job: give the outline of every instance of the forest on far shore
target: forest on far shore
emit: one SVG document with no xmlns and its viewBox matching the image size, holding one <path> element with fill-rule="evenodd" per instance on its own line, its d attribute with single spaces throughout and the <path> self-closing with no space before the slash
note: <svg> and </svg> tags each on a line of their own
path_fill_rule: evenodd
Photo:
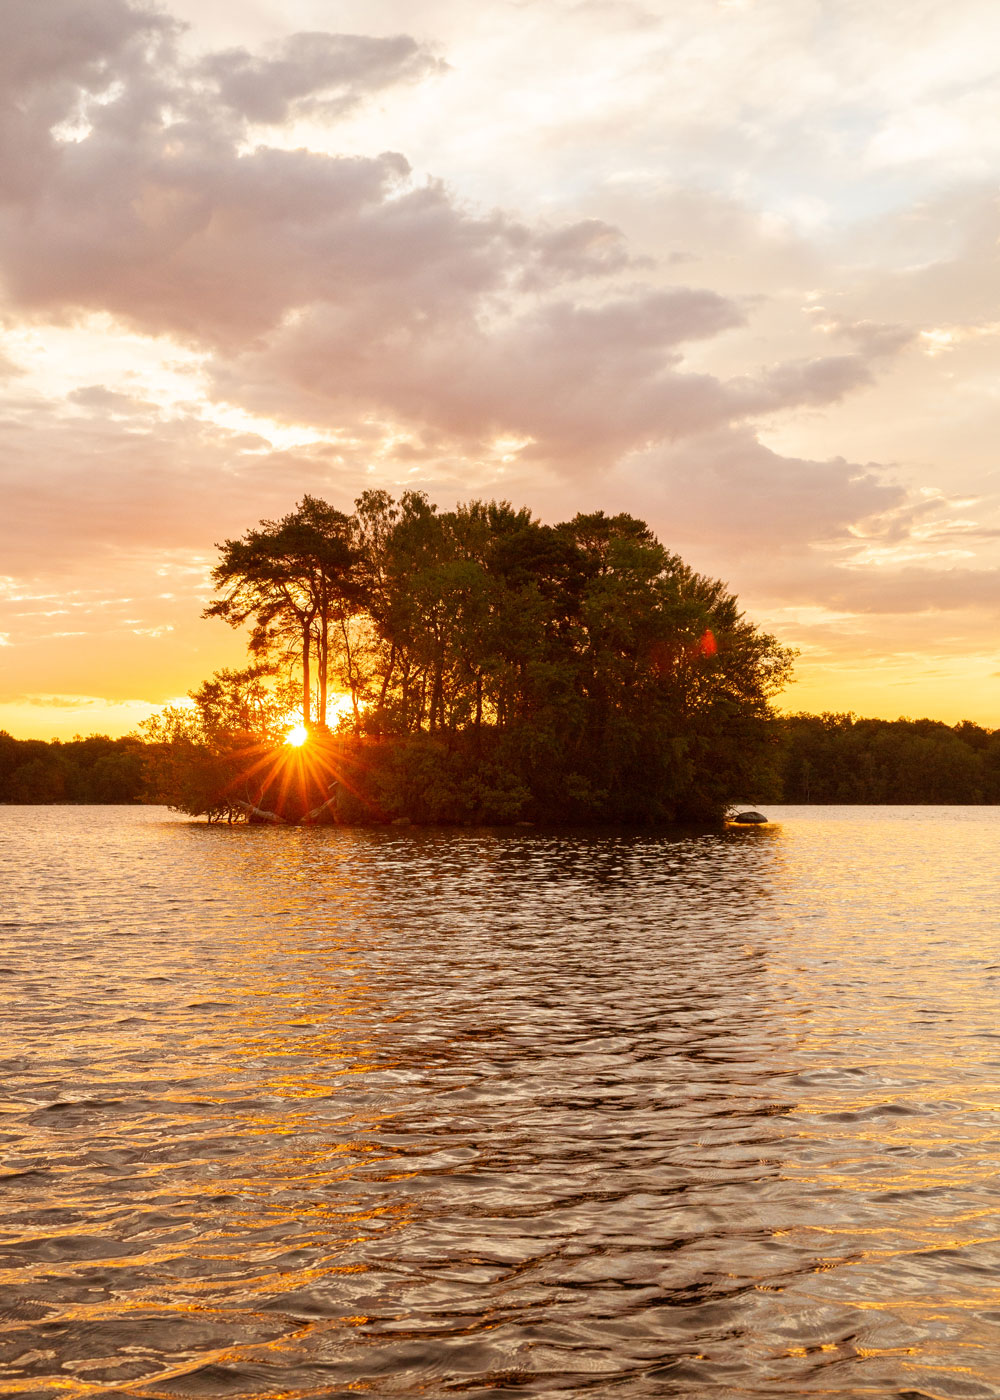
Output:
<svg viewBox="0 0 1000 1400">
<path fill-rule="evenodd" d="M 742 794 L 740 800 L 757 803 L 822 804 L 1000 804 L 1000 729 L 991 730 L 967 721 L 951 726 L 929 719 L 866 719 L 847 714 L 795 715 L 772 720 L 773 771 L 761 790 Z M 149 748 L 138 736 L 114 739 L 97 735 L 65 741 L 18 740 L 0 730 L 0 804 L 129 804 L 158 800 L 147 779 Z"/>
</svg>

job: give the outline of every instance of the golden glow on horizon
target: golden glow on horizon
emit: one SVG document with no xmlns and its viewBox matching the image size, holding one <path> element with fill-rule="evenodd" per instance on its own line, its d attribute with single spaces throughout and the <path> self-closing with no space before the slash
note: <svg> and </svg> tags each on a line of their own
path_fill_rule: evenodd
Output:
<svg viewBox="0 0 1000 1400">
<path fill-rule="evenodd" d="M 308 731 L 303 724 L 298 724 L 290 730 L 285 739 L 285 743 L 294 747 L 300 747 L 305 744 L 308 738 Z"/>
<path fill-rule="evenodd" d="M 896 7 L 831 6 L 830 43 L 815 44 L 809 8 L 722 0 L 684 7 L 573 5 L 428 6 L 408 45 L 329 87 L 294 35 L 322 44 L 332 8 L 315 0 L 235 6 L 220 0 L 162 0 L 179 25 L 156 60 L 117 43 L 134 26 L 126 4 L 96 37 L 104 85 L 32 48 L 18 74 L 40 97 L 24 118 L 57 156 L 9 195 L 35 231 L 3 248 L 15 276 L 2 341 L 5 515 L 31 526 L 11 530 L 0 566 L 0 727 L 24 739 L 125 732 L 221 667 L 242 668 L 244 635 L 202 620 L 217 542 L 291 509 L 307 488 L 346 510 L 364 487 L 429 490 L 444 511 L 459 499 L 507 497 L 549 522 L 597 509 L 635 513 L 702 575 L 725 580 L 752 621 L 803 653 L 781 708 L 1000 723 L 994 596 L 1000 561 L 994 446 L 1000 421 L 1000 315 L 980 293 L 996 257 L 994 178 L 999 162 L 986 5 L 926 5 L 918 26 L 897 22 Z M 358 43 L 382 45 L 403 24 L 350 6 Z M 292 218 L 267 222 L 294 170 L 315 173 Z M 419 308 L 423 329 L 410 346 L 384 329 L 393 307 Z M 323 244 L 333 237 L 349 305 L 334 315 Z M 113 124 L 155 90 L 163 101 L 140 131 Z M 330 731 L 362 726 L 349 698 L 326 709 Z M 111 277 L 96 247 L 120 247 L 134 275 Z M 185 163 L 183 200 L 148 152 Z M 233 105 L 222 75 L 238 53 L 240 100 Z M 251 204 L 270 235 L 246 238 Z M 790 118 L 807 134 L 788 144 Z"/>
</svg>

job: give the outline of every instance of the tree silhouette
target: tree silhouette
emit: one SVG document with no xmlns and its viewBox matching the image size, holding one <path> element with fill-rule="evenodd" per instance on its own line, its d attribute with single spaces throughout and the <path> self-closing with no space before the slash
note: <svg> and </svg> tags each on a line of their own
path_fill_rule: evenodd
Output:
<svg viewBox="0 0 1000 1400">
<path fill-rule="evenodd" d="M 316 719 L 321 726 L 326 725 L 329 675 L 330 633 L 333 625 L 350 616 L 359 602 L 359 581 L 354 572 L 357 555 L 351 541 L 351 519 L 322 500 L 306 494 L 295 510 L 278 522 L 265 521 L 239 539 L 223 542 L 220 562 L 212 571 L 213 584 L 222 594 L 204 612 L 205 617 L 220 617 L 235 628 L 253 620 L 249 651 L 258 658 L 298 656 L 301 673 L 301 708 L 303 723 L 308 729 L 312 722 L 312 664 L 315 657 L 318 693 Z"/>
</svg>

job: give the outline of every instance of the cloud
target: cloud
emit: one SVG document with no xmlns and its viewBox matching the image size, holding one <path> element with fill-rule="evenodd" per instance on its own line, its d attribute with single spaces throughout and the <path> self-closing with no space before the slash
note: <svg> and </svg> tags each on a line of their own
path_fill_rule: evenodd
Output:
<svg viewBox="0 0 1000 1400">
<path fill-rule="evenodd" d="M 392 203 L 410 171 L 400 155 L 350 158 L 245 146 L 254 93 L 262 114 L 282 98 L 285 106 L 338 88 L 341 106 L 396 81 L 411 81 L 438 66 L 413 40 L 311 34 L 290 36 L 274 60 L 227 52 L 190 64 L 177 50 L 177 28 L 164 16 L 113 0 L 54 0 L 50 7 L 12 0 L 0 12 L 0 46 L 11 94 L 0 109 L 0 261 L 9 308 L 61 317 L 85 310 L 108 311 L 149 334 L 171 333 L 213 345 L 258 334 L 316 295 L 330 295 L 375 264 L 405 254 L 408 209 L 419 225 L 436 216 L 446 257 L 459 238 L 482 249 L 492 245 L 498 222 L 466 219 L 439 189 L 411 196 L 404 210 Z"/>
<path fill-rule="evenodd" d="M 521 285 L 528 290 L 542 288 L 551 280 L 559 281 L 574 277 L 581 278 L 611 274 L 633 268 L 651 266 L 653 260 L 632 255 L 620 230 L 602 219 L 588 218 L 575 223 L 537 232 L 529 239 L 525 239 L 531 260 L 523 275 Z"/>
<path fill-rule="evenodd" d="M 83 92 L 97 93 L 107 86 L 113 62 L 121 62 L 136 38 L 150 39 L 160 35 L 176 34 L 178 27 L 168 16 L 129 4 L 126 0 L 52 0 L 5 0 L 3 15 L 4 42 L 0 49 L 0 75 L 6 100 L 42 92 L 49 93 L 48 110 L 37 115 L 49 115 L 73 96 L 73 87 Z"/>
<path fill-rule="evenodd" d="M 0 273 L 7 324 L 104 327 L 159 341 L 185 384 L 157 395 L 154 373 L 104 372 L 62 352 L 61 404 L 39 397 L 45 359 L 27 330 L 9 350 L 29 370 L 8 391 L 0 434 L 5 488 L 0 547 L 11 574 L 55 579 L 82 607 L 38 625 L 66 632 L 109 584 L 140 601 L 112 619 L 121 645 L 158 646 L 176 600 L 156 603 L 160 564 L 184 579 L 172 589 L 195 619 L 212 542 L 286 509 L 306 489 L 346 506 L 365 484 L 425 486 L 447 505 L 449 494 L 520 493 L 552 520 L 617 497 L 697 562 L 779 601 L 876 614 L 878 610 L 993 607 L 996 575 L 970 553 L 968 567 L 951 567 L 958 550 L 990 545 L 995 521 L 907 491 L 904 472 L 866 459 L 897 454 L 862 434 L 833 456 L 850 399 L 917 365 L 927 377 L 987 347 L 996 324 L 982 319 L 994 278 L 998 213 L 992 186 L 887 216 L 861 198 L 850 251 L 827 214 L 847 153 L 867 148 L 849 123 L 884 87 L 884 72 L 845 42 L 833 57 L 812 45 L 814 18 L 771 0 L 725 12 L 703 0 L 670 18 L 560 0 L 540 25 L 535 5 L 502 6 L 510 68 L 487 73 L 488 103 L 448 108 L 440 93 L 473 97 L 475 42 L 443 61 L 410 35 L 322 34 L 309 27 L 322 8 L 296 10 L 306 30 L 259 50 L 243 42 L 191 57 L 177 25 L 164 12 L 118 0 L 7 0 L 0 10 Z M 427 177 L 409 125 L 402 153 L 393 91 L 432 135 L 454 126 L 449 174 L 483 166 L 476 205 L 445 180 Z M 582 66 L 564 59 L 551 86 L 549 54 L 515 51 L 552 19 L 586 29 Z M 251 416 L 263 415 L 315 439 L 283 450 Z M 936 326 L 955 349 L 937 359 L 904 351 Z M 862 32 L 868 21 L 852 0 L 838 34 Z M 532 213 L 516 212 L 508 191 L 533 187 Z M 514 140 L 530 108 L 534 146 Z M 641 127 L 643 150 L 631 151 L 630 112 Z M 24 650 L 18 621 L 5 657 Z M 832 336 L 821 356 L 811 325 Z M 427 13 L 462 28 L 444 5 Z M 381 15 L 396 29 L 401 7 Z M 850 91 L 827 81 L 844 71 Z"/>
<path fill-rule="evenodd" d="M 557 298 L 491 320 L 473 315 L 464 299 L 400 297 L 376 305 L 370 296 L 354 307 L 321 303 L 259 348 L 214 365 L 215 393 L 263 412 L 337 422 L 352 406 L 386 413 L 418 429 L 426 428 L 474 451 L 504 433 L 536 444 L 532 453 L 554 461 L 594 462 L 650 438 L 714 423 L 728 412 L 723 389 L 711 376 L 676 373 L 680 345 L 742 323 L 743 313 L 734 303 L 709 291 L 641 289 L 591 306 Z"/>
<path fill-rule="evenodd" d="M 837 458 L 821 461 L 779 455 L 761 443 L 745 428 L 721 430 L 668 446 L 659 446 L 626 459 L 618 476 L 636 496 L 655 494 L 654 519 L 669 540 L 718 553 L 719 560 L 757 558 L 767 562 L 782 557 L 798 561 L 818 544 L 856 543 L 855 528 L 905 506 L 908 495 L 902 486 L 886 481 L 884 470 L 876 464 L 861 465 Z"/>
<path fill-rule="evenodd" d="M 132 417 L 145 415 L 156 411 L 156 405 L 149 401 L 141 400 L 122 392 L 113 391 L 102 385 L 89 385 L 71 391 L 67 396 L 67 401 L 86 410 L 97 412 L 110 418 L 125 416 Z"/>
<path fill-rule="evenodd" d="M 799 580 L 783 579 L 780 584 L 783 598 L 815 602 L 820 596 L 827 607 L 856 614 L 878 615 L 922 614 L 974 610 L 995 615 L 1000 606 L 1000 568 L 935 568 L 915 565 L 889 568 L 828 567 L 805 572 Z"/>
<path fill-rule="evenodd" d="M 71 696 L 47 694 L 27 694 L 21 693 L 2 697 L 6 703 L 23 704 L 45 708 L 68 709 L 103 707 L 110 703 L 122 704 L 127 702 L 110 702 L 94 696 Z"/>
<path fill-rule="evenodd" d="M 836 321 L 821 328 L 830 333 L 850 341 L 864 354 L 873 359 L 892 356 L 916 341 L 918 332 L 912 327 L 895 323 L 884 323 L 868 320 L 850 322 Z"/>
<path fill-rule="evenodd" d="M 19 206 L 23 210 L 39 197 L 59 167 L 59 142 L 51 135 L 55 127 L 85 123 L 85 114 L 104 98 L 113 82 L 133 83 L 140 69 L 151 75 L 151 55 L 178 30 L 169 17 L 132 6 L 124 0 L 49 0 L 45 5 L 29 0 L 5 0 L 0 17 L 0 172 L 2 179 L 0 202 L 8 211 Z"/>
<path fill-rule="evenodd" d="M 281 124 L 293 117 L 323 117 L 328 119 L 343 116 L 373 94 L 398 83 L 420 81 L 443 71 L 446 66 L 406 34 L 383 38 L 359 35 L 314 32 L 289 35 L 270 56 L 257 56 L 240 47 L 207 56 L 197 71 L 214 85 L 222 103 L 251 123 Z"/>
<path fill-rule="evenodd" d="M 363 488 L 362 464 L 337 462 L 325 444 L 284 453 L 251 433 L 226 428 L 191 413 L 162 411 L 155 405 L 98 385 L 69 395 L 69 409 L 34 402 L 0 416 L 0 459 L 3 463 L 4 509 L 0 514 L 0 553 L 6 573 L 20 580 L 61 580 L 87 566 L 97 568 L 99 578 L 131 560 L 136 577 L 122 588 L 123 594 L 155 592 L 158 585 L 142 561 L 145 554 L 209 558 L 214 541 L 243 530 L 248 519 L 283 512 L 302 490 L 328 491 L 349 502 Z"/>
<path fill-rule="evenodd" d="M 25 111 L 38 161 L 34 188 L 14 187 L 0 207 L 0 261 L 10 310 L 59 319 L 99 310 L 148 335 L 170 334 L 210 354 L 209 382 L 217 396 L 237 405 L 315 423 L 375 413 L 481 453 L 498 434 L 524 439 L 522 451 L 567 470 L 588 469 L 645 445 L 804 405 L 832 404 L 871 380 L 871 352 L 784 362 L 730 381 L 682 365 L 682 347 L 744 325 L 745 304 L 711 290 L 625 282 L 650 265 L 632 254 L 618 229 L 600 218 L 533 226 L 502 212 L 469 211 L 438 180 L 416 182 L 404 155 L 349 156 L 251 145 L 252 123 L 284 120 L 307 104 L 335 116 L 386 85 L 431 77 L 441 65 L 412 38 L 298 33 L 262 57 L 240 47 L 188 61 L 178 47 L 176 29 L 160 14 L 104 0 L 89 23 L 84 0 L 60 0 L 75 43 L 46 56 L 32 7 L 16 0 L 1 20 L 24 51 L 17 70 L 24 91 L 47 96 Z"/>
<path fill-rule="evenodd" d="M 43 95 L 23 112 L 11 103 L 0 115 L 0 260 L 9 311 L 59 319 L 100 310 L 149 335 L 168 334 L 223 353 L 261 338 L 316 304 L 336 308 L 345 317 L 472 321 L 486 312 L 489 299 L 518 287 L 534 292 L 561 282 L 615 274 L 633 264 L 620 232 L 604 221 L 591 219 L 533 229 L 502 213 L 477 214 L 459 206 L 440 182 L 414 183 L 403 155 L 341 156 L 259 146 L 248 149 L 248 117 L 272 110 L 276 90 L 314 95 L 338 75 L 352 102 L 371 87 L 428 74 L 435 66 L 413 40 L 313 35 L 291 36 L 278 59 L 256 60 L 229 52 L 186 64 L 176 47 L 174 31 L 157 17 L 109 3 L 106 24 L 93 29 L 83 55 L 68 51 L 59 82 L 51 82 L 51 66 L 28 44 L 20 78 L 27 91 Z M 4 36 L 37 27 L 31 11 L 17 3 L 0 15 Z M 238 78 L 241 101 L 228 92 Z"/>
<path fill-rule="evenodd" d="M 734 386 L 743 398 L 744 413 L 749 415 L 776 411 L 795 405 L 823 405 L 837 402 L 856 389 L 871 384 L 874 377 L 867 359 L 859 354 L 795 360 L 767 368 L 754 377 L 741 378 Z"/>
<path fill-rule="evenodd" d="M 728 380 L 684 366 L 684 347 L 745 325 L 747 315 L 737 302 L 706 289 L 640 287 L 591 305 L 556 297 L 494 318 L 471 315 L 464 301 L 407 304 L 402 296 L 376 307 L 368 296 L 355 308 L 323 303 L 313 306 L 259 346 L 215 362 L 211 369 L 216 396 L 267 414 L 334 423 L 357 405 L 450 441 L 455 451 L 481 453 L 499 436 L 522 440 L 519 451 L 570 474 L 610 466 L 620 456 L 658 442 L 701 434 L 796 407 L 833 404 L 874 379 L 868 358 L 861 354 L 788 361 Z"/>
</svg>

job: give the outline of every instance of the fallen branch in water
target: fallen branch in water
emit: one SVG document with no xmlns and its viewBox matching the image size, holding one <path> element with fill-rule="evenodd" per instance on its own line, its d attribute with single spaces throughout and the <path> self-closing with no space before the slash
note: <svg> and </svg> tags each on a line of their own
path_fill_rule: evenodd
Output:
<svg viewBox="0 0 1000 1400">
<path fill-rule="evenodd" d="M 307 812 L 302 819 L 302 824 L 337 824 L 336 812 L 337 796 L 332 796 L 319 806 Z"/>
<path fill-rule="evenodd" d="M 234 804 L 246 813 L 248 822 L 253 823 L 271 824 L 275 825 L 286 824 L 283 818 L 275 812 L 260 808 L 249 802 L 237 799 Z"/>
</svg>

